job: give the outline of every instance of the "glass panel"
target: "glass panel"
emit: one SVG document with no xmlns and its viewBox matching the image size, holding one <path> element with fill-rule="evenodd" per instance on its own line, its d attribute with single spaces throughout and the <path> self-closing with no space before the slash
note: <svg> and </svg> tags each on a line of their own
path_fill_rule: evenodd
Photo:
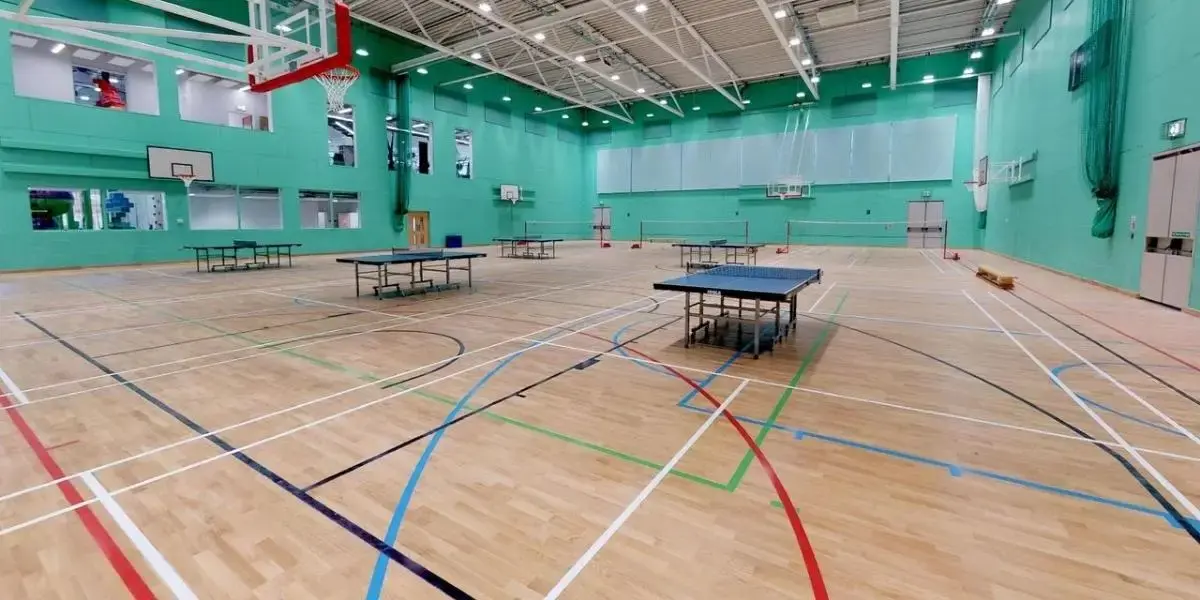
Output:
<svg viewBox="0 0 1200 600">
<path fill-rule="evenodd" d="M 410 166 L 419 174 L 430 174 L 432 170 L 432 124 L 426 121 L 413 120 L 411 134 L 412 141 L 411 146 Z"/>
<path fill-rule="evenodd" d="M 282 217 L 279 190 L 274 188 L 251 188 L 243 187 L 239 189 L 240 201 L 240 228 L 244 230 L 251 229 L 282 229 Z"/>
<path fill-rule="evenodd" d="M 330 205 L 330 192 L 301 190 L 299 194 L 300 198 L 301 218 L 301 226 L 305 229 L 322 229 L 330 227 L 332 211 Z"/>
<path fill-rule="evenodd" d="M 149 192 L 114 190 L 108 190 L 104 195 L 103 205 L 104 219 L 104 226 L 109 229 L 165 230 L 167 227 L 166 210 L 163 193 L 159 192 Z"/>
<path fill-rule="evenodd" d="M 91 190 L 38 188 L 29 188 L 29 200 L 32 228 L 36 231 L 95 230 L 103 229 L 103 220 L 95 217 L 100 207 L 93 207 Z"/>
<path fill-rule="evenodd" d="M 359 199 L 357 194 L 349 194 L 333 193 L 332 206 L 334 218 L 332 222 L 334 227 L 341 229 L 357 229 L 361 228 L 359 206 Z"/>
<path fill-rule="evenodd" d="M 455 138 L 456 160 L 456 177 L 469 179 L 473 177 L 473 158 L 472 133 L 468 130 L 455 128 L 454 132 Z"/>
<path fill-rule="evenodd" d="M 354 112 L 353 106 L 347 105 L 337 111 L 327 113 L 328 151 L 331 165 L 352 167 L 356 165 L 355 151 L 356 147 Z"/>
</svg>

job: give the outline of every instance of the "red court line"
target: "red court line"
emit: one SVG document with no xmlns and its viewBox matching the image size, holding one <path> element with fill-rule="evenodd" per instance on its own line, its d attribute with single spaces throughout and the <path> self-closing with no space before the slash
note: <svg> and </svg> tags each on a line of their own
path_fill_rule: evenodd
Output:
<svg viewBox="0 0 1200 600">
<path fill-rule="evenodd" d="M 815 553 L 798 513 L 787 491 L 766 455 L 738 420 L 727 410 L 722 414 L 738 432 L 754 454 L 770 480 L 778 496 L 792 528 L 801 552 L 810 581 L 815 600 L 828 600 L 829 596 Z M 675 369 L 658 361 L 652 357 L 629 346 L 624 346 L 626 350 L 662 367 L 687 384 L 709 401 L 717 410 L 722 404 L 706 390 L 693 380 Z M 604 341 L 609 341 L 585 332 L 580 333 Z"/>
<path fill-rule="evenodd" d="M 82 506 L 74 511 L 133 597 L 139 600 L 156 600 L 154 594 L 128 558 L 119 547 L 89 506 Z M 18 410 L 12 410 L 13 404 L 8 395 L 0 390 L 0 405 L 16 427 L 47 473 L 54 480 L 61 479 L 67 476 Z M 68 480 L 58 482 L 57 486 L 69 504 L 76 505 L 85 501 L 76 488 Z"/>
</svg>

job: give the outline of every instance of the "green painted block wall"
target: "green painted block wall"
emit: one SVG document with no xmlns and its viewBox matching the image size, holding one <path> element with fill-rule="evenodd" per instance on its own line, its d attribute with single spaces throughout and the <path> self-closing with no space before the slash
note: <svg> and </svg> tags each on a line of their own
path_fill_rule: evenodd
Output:
<svg viewBox="0 0 1200 600">
<path fill-rule="evenodd" d="M 387 66 L 425 52 L 386 34 L 355 24 L 355 48 L 366 48 L 371 56 L 354 58 L 364 77 L 352 88 L 346 102 L 354 106 L 358 138 L 356 168 L 329 165 L 323 91 L 314 81 L 289 86 L 272 94 L 273 132 L 249 131 L 181 120 L 175 70 L 178 66 L 213 69 L 85 39 L 77 43 L 156 61 L 160 116 L 150 116 L 15 96 L 13 89 L 9 33 L 20 29 L 32 35 L 72 41 L 69 36 L 0 20 L 0 218 L 0 270 L 73 267 L 189 260 L 182 246 L 227 243 L 234 239 L 300 242 L 305 253 L 341 252 L 375 249 L 407 244 L 407 233 L 392 227 L 398 175 L 387 169 L 385 115 L 399 113 L 434 121 L 435 168 L 433 175 L 409 175 L 409 209 L 430 211 L 432 245 L 439 246 L 447 233 L 463 234 L 467 243 L 488 243 L 493 236 L 509 233 L 510 220 L 587 218 L 580 183 L 584 158 L 577 131 L 560 139 L 554 126 L 545 137 L 525 133 L 519 116 L 536 104 L 556 105 L 552 99 L 492 77 L 478 81 L 465 117 L 436 110 L 432 98 L 435 85 L 479 71 L 453 60 L 430 65 L 428 75 L 412 80 L 404 95 L 410 106 L 396 103 Z M 187 196 L 181 183 L 146 179 L 145 145 L 159 145 L 213 151 L 217 183 L 280 188 L 284 229 L 265 231 L 193 231 L 188 228 Z M 29 187 L 122 189 L 165 192 L 168 231 L 33 231 L 28 206 Z M 301 188 L 359 193 L 362 229 L 301 230 L 298 194 Z M 467 180 L 453 176 L 455 126 L 474 131 L 475 179 Z M 513 97 L 514 127 L 504 128 L 484 122 L 482 102 L 491 92 L 499 99 L 502 89 Z M 122 0 L 110 3 L 108 16 L 115 21 L 152 25 L 162 24 L 162 14 Z M 514 210 L 496 200 L 492 187 L 511 182 L 537 193 L 537 201 Z M 78 5 L 60 0 L 48 6 L 69 17 Z M 88 10 L 96 10 L 93 0 L 80 0 Z"/>
<path fill-rule="evenodd" d="M 663 111 L 643 102 L 632 110 L 638 122 L 633 126 L 612 125 L 611 140 L 599 143 L 593 132 L 588 171 L 588 189 L 594 200 L 612 207 L 614 239 L 637 239 L 640 220 L 749 220 L 753 241 L 783 242 L 786 220 L 865 221 L 907 221 L 907 201 L 921 199 L 922 192 L 929 192 L 932 199 L 944 201 L 949 227 L 949 244 L 954 247 L 978 247 L 982 241 L 972 197 L 961 184 L 971 178 L 974 151 L 975 79 L 957 79 L 967 64 L 986 71 L 987 60 L 970 62 L 963 52 L 901 61 L 897 90 L 885 89 L 888 79 L 886 64 L 826 73 L 820 85 L 821 100 L 807 105 L 811 111 L 810 130 L 952 115 L 957 119 L 953 180 L 873 184 L 817 185 L 812 200 L 767 200 L 764 187 L 717 190 L 595 195 L 594 164 L 598 147 L 622 147 L 776 133 L 795 127 L 795 110 L 787 107 L 797 101 L 796 92 L 806 90 L 797 78 L 752 84 L 742 93 L 751 100 L 737 130 L 709 132 L 707 115 L 730 112 L 736 108 L 712 91 L 692 95 L 683 99 L 684 118 L 671 118 L 671 137 L 642 141 L 641 125 L 649 111 L 660 121 Z M 838 118 L 831 107 L 835 97 L 862 93 L 863 82 L 871 82 L 878 97 L 874 114 Z M 943 93 L 956 93 L 958 100 L 953 106 L 935 106 L 935 86 L 943 86 Z M 846 244 L 905 244 L 902 228 L 894 240 L 844 239 Z M 944 81 L 927 86 L 919 83 L 926 73 Z M 789 127 L 788 114 L 794 114 Z"/>
<path fill-rule="evenodd" d="M 1084 105 L 1081 93 L 1067 91 L 1069 57 L 1087 38 L 1090 0 L 1023 0 L 1015 9 L 1007 30 L 1017 31 L 1050 10 L 1051 28 L 1035 47 L 1028 35 L 1024 40 L 1023 59 L 994 95 L 990 127 L 989 153 L 993 162 L 1037 150 L 1039 156 L 1035 181 L 1014 187 L 989 185 L 989 213 L 984 245 L 987 249 L 1132 291 L 1138 288 L 1143 240 L 1140 226 L 1145 218 L 1152 155 L 1176 147 L 1200 142 L 1200 105 L 1194 101 L 1200 91 L 1200 39 L 1194 35 L 1194 24 L 1200 21 L 1200 2 L 1161 0 L 1132 1 L 1132 42 L 1128 85 L 1127 120 L 1121 153 L 1122 184 L 1113 239 L 1091 238 L 1090 229 L 1095 207 L 1083 170 L 1081 140 Z M 1168 141 L 1161 134 L 1164 122 L 1186 117 L 1192 126 L 1184 140 Z M 996 57 L 1003 62 L 1017 42 L 1006 42 Z M 1193 285 L 1190 306 L 1200 308 L 1200 286 Z M 1136 217 L 1140 230 L 1130 233 L 1130 217 Z"/>
</svg>

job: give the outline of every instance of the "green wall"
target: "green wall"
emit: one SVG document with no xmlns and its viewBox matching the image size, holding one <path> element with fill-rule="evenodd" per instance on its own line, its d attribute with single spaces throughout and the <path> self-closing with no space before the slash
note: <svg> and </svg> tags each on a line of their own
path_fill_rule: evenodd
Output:
<svg viewBox="0 0 1200 600">
<path fill-rule="evenodd" d="M 468 243 L 483 243 L 509 231 L 510 219 L 587 219 L 578 182 L 582 176 L 583 150 L 577 131 L 568 129 L 561 137 L 555 125 L 543 136 L 525 133 L 521 115 L 535 104 L 556 107 L 555 101 L 492 76 L 476 82 L 463 116 L 435 109 L 433 89 L 438 83 L 478 72 L 473 67 L 450 61 L 431 65 L 428 75 L 415 77 L 402 95 L 411 105 L 396 102 L 387 66 L 425 52 L 386 34 L 355 24 L 355 46 L 370 51 L 370 57 L 355 56 L 355 64 L 364 75 L 347 96 L 354 108 L 358 133 L 357 168 L 329 166 L 323 91 L 312 81 L 286 87 L 272 94 L 273 132 L 250 131 L 180 120 L 175 70 L 179 66 L 210 69 L 87 39 L 77 43 L 156 61 L 161 115 L 151 116 L 14 96 L 7 34 L 18 29 L 37 36 L 73 41 L 67 35 L 0 20 L 0 223 L 0 270 L 50 268 L 181 260 L 191 257 L 182 246 L 227 243 L 234 239 L 301 242 L 306 253 L 366 250 L 407 244 L 407 233 L 392 227 L 398 175 L 386 168 L 385 115 L 403 113 L 434 122 L 434 172 L 430 175 L 409 175 L 409 209 L 430 211 L 432 245 L 442 245 L 444 234 L 461 233 Z M 160 145 L 213 151 L 216 183 L 280 188 L 284 229 L 265 231 L 193 231 L 188 228 L 187 196 L 181 183 L 146 179 L 145 145 Z M 105 188 L 165 192 L 168 231 L 33 231 L 28 208 L 28 187 Z M 304 230 L 300 228 L 299 189 L 357 192 L 360 196 L 361 230 Z M 453 130 L 456 126 L 474 131 L 475 179 L 455 178 Z M 164 14 L 121 0 L 107 6 L 107 20 L 161 26 Z M 484 122 L 482 99 L 494 95 L 498 102 L 502 89 L 513 97 L 513 125 L 508 128 Z M 493 188 L 502 183 L 518 184 L 535 193 L 537 200 L 515 210 L 500 202 Z M 62 16 L 95 17 L 98 0 L 56 0 L 45 5 Z"/>
<path fill-rule="evenodd" d="M 1195 24 L 1200 21 L 1200 1 L 1140 0 L 1132 1 L 1132 43 L 1128 84 L 1127 119 L 1122 150 L 1122 179 L 1115 233 L 1111 239 L 1091 238 L 1090 229 L 1096 205 L 1085 179 L 1080 145 L 1084 107 L 1081 93 L 1067 91 L 1069 57 L 1088 37 L 1089 0 L 1023 0 L 1015 9 L 1007 30 L 1020 31 L 1049 12 L 1051 27 L 1035 48 L 1032 34 L 1004 41 L 996 59 L 1016 66 L 995 92 L 991 112 L 989 151 L 993 163 L 1038 151 L 1036 180 L 1013 187 L 990 185 L 988 219 L 985 241 L 987 249 L 1133 291 L 1139 283 L 1142 237 L 1152 155 L 1175 147 L 1200 142 L 1200 105 L 1195 101 L 1200 92 L 1200 38 L 1195 37 Z M 1188 118 L 1192 127 L 1185 139 L 1174 142 L 1161 138 L 1162 124 L 1178 118 Z M 1191 307 L 1200 307 L 1200 286 L 1193 286 Z M 1021 61 L 1008 60 L 1019 44 L 1023 44 Z M 1129 233 L 1130 216 L 1136 216 L 1140 231 Z"/>
<path fill-rule="evenodd" d="M 671 119 L 671 137 L 642 141 L 642 127 L 647 112 L 654 112 L 660 120 L 664 112 L 645 102 L 631 109 L 638 122 L 631 127 L 613 122 L 610 141 L 606 133 L 591 133 L 587 188 L 594 199 L 613 207 L 614 239 L 636 239 L 640 220 L 677 219 L 700 220 L 749 220 L 754 241 L 783 242 L 786 220 L 907 221 L 907 201 L 921 199 L 922 192 L 930 192 L 931 199 L 944 200 L 952 247 L 977 247 L 981 242 L 973 200 L 960 182 L 970 179 L 974 153 L 975 78 L 959 78 L 967 64 L 982 71 L 988 68 L 987 58 L 971 62 L 963 52 L 904 60 L 900 64 L 897 90 L 887 90 L 888 74 L 886 64 L 825 73 L 820 84 L 821 100 L 807 105 L 811 111 L 810 130 L 951 115 L 957 117 L 953 180 L 876 184 L 816 185 L 813 199 L 783 201 L 766 199 L 764 187 L 659 193 L 595 194 L 594 169 L 595 149 L 609 145 L 618 147 L 764 134 L 784 131 L 798 91 L 806 91 L 797 78 L 750 84 L 742 94 L 751 101 L 741 120 L 740 130 L 709 132 L 706 116 L 710 114 L 731 112 L 732 105 L 714 92 L 700 92 L 681 99 L 685 116 Z M 832 107 L 834 98 L 863 93 L 862 83 L 870 81 L 878 97 L 873 114 L 841 117 Z M 919 83 L 924 75 L 932 74 L 940 81 L 929 85 Z M 879 243 L 868 239 L 850 238 L 843 240 L 851 244 Z M 902 229 L 899 236 L 886 242 L 904 244 Z M 689 110 L 693 105 L 702 107 L 700 111 Z M 593 114 L 591 124 L 601 119 Z"/>
</svg>

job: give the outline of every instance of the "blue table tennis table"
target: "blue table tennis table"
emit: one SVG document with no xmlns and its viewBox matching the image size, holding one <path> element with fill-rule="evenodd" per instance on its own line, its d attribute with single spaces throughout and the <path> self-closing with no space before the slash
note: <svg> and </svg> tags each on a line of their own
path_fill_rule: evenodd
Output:
<svg viewBox="0 0 1200 600">
<path fill-rule="evenodd" d="M 462 271 L 466 273 L 468 287 L 472 287 L 472 259 L 487 257 L 485 253 L 465 251 L 423 250 L 414 251 L 394 249 L 392 253 L 375 255 L 340 258 L 335 260 L 339 263 L 353 264 L 355 268 L 356 296 L 361 296 L 361 282 L 365 280 L 374 283 L 371 287 L 376 298 L 383 298 L 384 291 L 390 288 L 399 296 L 457 288 L 461 284 L 451 281 L 451 271 Z M 436 283 L 430 278 L 426 278 L 426 272 L 444 274 L 444 283 Z M 391 271 L 394 266 L 406 266 L 408 271 Z M 407 276 L 407 280 L 395 282 L 391 278 Z M 465 266 L 453 266 L 465 262 Z M 408 289 L 401 289 L 406 284 Z"/>
<path fill-rule="evenodd" d="M 562 238 L 543 238 L 539 236 L 515 236 L 511 237 L 501 237 L 493 238 L 493 241 L 500 244 L 500 257 L 507 258 L 550 259 L 556 257 L 556 243 L 566 241 Z M 537 244 L 537 251 L 534 250 L 534 244 Z M 547 244 L 549 244 L 549 252 L 547 252 Z"/>
<path fill-rule="evenodd" d="M 764 325 L 770 327 L 769 350 L 795 328 L 797 311 L 796 298 L 800 291 L 813 284 L 821 282 L 822 273 L 821 269 L 806 269 L 736 265 L 721 265 L 700 273 L 687 275 L 653 284 L 654 289 L 683 292 L 685 297 L 685 347 L 700 343 L 719 345 L 732 337 L 737 348 L 742 348 L 742 333 L 752 333 L 753 356 L 758 359 Z M 787 320 L 783 323 L 781 307 L 786 304 L 788 308 Z M 706 295 L 719 295 L 719 302 L 706 301 Z M 692 326 L 693 316 L 699 321 Z M 693 302 L 693 295 L 698 295 L 698 300 Z"/>
<path fill-rule="evenodd" d="M 709 269 L 719 265 L 714 258 L 714 249 L 721 249 L 724 254 L 724 264 L 738 264 L 755 265 L 758 251 L 766 245 L 761 243 L 731 243 L 724 239 L 716 239 L 702 242 L 675 242 L 671 246 L 680 248 L 680 267 L 685 268 L 690 272 Z"/>
</svg>

